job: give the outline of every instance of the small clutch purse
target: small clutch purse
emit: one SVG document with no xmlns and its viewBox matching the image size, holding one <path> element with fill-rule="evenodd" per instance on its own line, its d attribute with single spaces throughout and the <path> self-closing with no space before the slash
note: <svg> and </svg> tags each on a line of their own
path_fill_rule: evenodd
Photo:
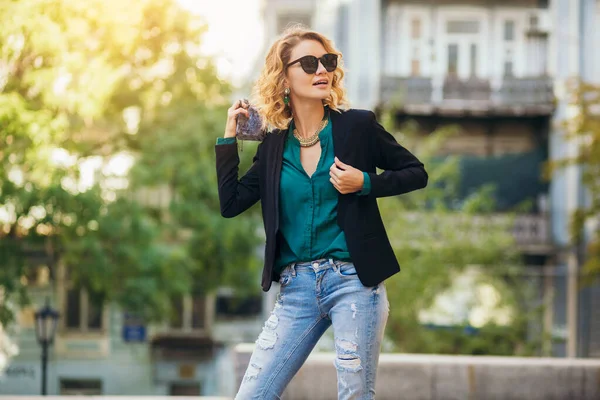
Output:
<svg viewBox="0 0 600 400">
<path fill-rule="evenodd" d="M 250 105 L 247 108 L 249 115 L 247 118 L 244 114 L 238 114 L 237 117 L 236 138 L 240 140 L 245 140 L 262 141 L 266 135 L 266 130 L 262 129 L 262 120 L 256 109 Z M 249 104 L 247 100 L 242 100 L 247 104 Z"/>
</svg>

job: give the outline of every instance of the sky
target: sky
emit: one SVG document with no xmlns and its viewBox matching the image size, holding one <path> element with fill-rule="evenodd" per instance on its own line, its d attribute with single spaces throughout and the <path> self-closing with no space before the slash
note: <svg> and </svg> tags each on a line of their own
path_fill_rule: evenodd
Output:
<svg viewBox="0 0 600 400">
<path fill-rule="evenodd" d="M 192 12 L 205 18 L 208 24 L 208 31 L 203 38 L 204 43 L 201 50 L 205 53 L 214 56 L 217 62 L 219 77 L 230 80 L 234 84 L 241 84 L 244 78 L 255 64 L 256 58 L 261 50 L 264 36 L 262 17 L 260 13 L 261 0 L 178 0 L 181 5 Z"/>
</svg>

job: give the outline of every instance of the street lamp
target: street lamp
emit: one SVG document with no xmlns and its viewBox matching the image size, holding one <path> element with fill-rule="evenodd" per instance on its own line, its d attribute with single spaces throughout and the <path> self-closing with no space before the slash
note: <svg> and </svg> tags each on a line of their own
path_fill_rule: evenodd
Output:
<svg viewBox="0 0 600 400">
<path fill-rule="evenodd" d="M 46 395 L 46 376 L 48 353 L 48 347 L 53 342 L 56 330 L 59 313 L 50 307 L 50 301 L 48 297 L 46 300 L 46 305 L 41 309 L 35 313 L 36 331 L 37 340 L 42 347 L 42 395 Z"/>
</svg>

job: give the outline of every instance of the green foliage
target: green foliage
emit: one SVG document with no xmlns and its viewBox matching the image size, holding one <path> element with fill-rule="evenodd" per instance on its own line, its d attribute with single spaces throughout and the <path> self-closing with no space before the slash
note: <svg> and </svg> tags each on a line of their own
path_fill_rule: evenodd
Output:
<svg viewBox="0 0 600 400">
<path fill-rule="evenodd" d="M 86 287 L 99 298 L 115 302 L 150 321 L 161 320 L 169 313 L 170 298 L 183 293 L 208 291 L 222 284 L 251 286 L 247 282 L 255 279 L 259 261 L 254 255 L 258 243 L 256 209 L 233 222 L 220 218 L 214 164 L 214 142 L 223 133 L 230 86 L 218 78 L 213 62 L 199 53 L 205 24 L 179 6 L 175 0 L 145 0 L 126 2 L 113 0 L 61 1 L 27 0 L 0 2 L 0 144 L 0 324 L 6 325 L 14 319 L 10 303 L 26 304 L 28 291 L 21 278 L 32 261 L 32 253 L 44 253 L 47 265 L 56 273 L 58 265 L 63 264 L 76 285 Z M 116 175 L 106 169 L 115 155 L 135 161 L 127 176 Z M 169 199 L 157 205 L 156 188 L 165 189 Z M 248 166 L 254 149 L 243 153 L 241 170 Z M 88 164 L 100 164 L 90 182 Z"/>
<path fill-rule="evenodd" d="M 590 231 L 589 238 L 584 238 L 586 223 L 596 221 L 600 210 L 600 181 L 598 177 L 600 173 L 600 85 L 589 84 L 578 79 L 572 79 L 568 84 L 567 90 L 568 96 L 567 112 L 569 116 L 562 123 L 566 138 L 574 143 L 575 150 L 562 159 L 548 163 L 546 171 L 547 178 L 558 171 L 570 166 L 581 166 L 581 179 L 586 191 L 588 199 L 585 204 L 574 211 L 570 223 L 570 236 L 572 244 L 577 246 L 585 242 L 587 247 L 586 259 L 582 267 L 582 275 L 584 283 L 592 283 L 600 274 L 600 239 L 597 226 Z"/>
<path fill-rule="evenodd" d="M 509 213 L 496 214 L 492 186 L 483 186 L 462 201 L 456 202 L 460 184 L 460 158 L 451 157 L 441 160 L 437 155 L 445 140 L 450 140 L 457 130 L 453 128 L 440 129 L 423 139 L 417 139 L 410 125 L 398 129 L 388 113 L 382 120 L 399 141 L 412 150 L 425 165 L 429 176 L 428 188 L 402 196 L 378 199 L 381 212 L 391 242 L 402 269 L 401 273 L 386 282 L 391 309 L 387 332 L 397 351 L 425 353 L 432 352 L 478 354 L 529 354 L 525 328 L 531 315 L 525 310 L 530 298 L 525 295 L 524 282 L 520 275 L 520 259 L 510 230 L 514 216 Z M 481 281 L 494 287 L 501 295 L 501 306 L 510 310 L 512 317 L 508 325 L 501 327 L 494 326 L 492 321 L 480 328 L 478 334 L 466 335 L 460 327 L 437 330 L 427 329 L 419 319 L 420 312 L 431 308 L 439 295 L 450 288 L 457 277 L 474 267 L 482 276 Z"/>
</svg>

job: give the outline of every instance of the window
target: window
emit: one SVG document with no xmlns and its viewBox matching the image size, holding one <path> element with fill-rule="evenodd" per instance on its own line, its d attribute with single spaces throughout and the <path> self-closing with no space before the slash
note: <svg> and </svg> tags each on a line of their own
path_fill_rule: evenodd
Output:
<svg viewBox="0 0 600 400">
<path fill-rule="evenodd" d="M 172 383 L 170 386 L 170 391 L 169 396 L 200 396 L 200 385 L 197 383 Z"/>
<path fill-rule="evenodd" d="M 82 294 L 80 290 L 76 289 L 67 290 L 66 303 L 65 323 L 67 328 L 71 329 L 75 329 L 80 327 L 81 323 L 81 296 Z"/>
<path fill-rule="evenodd" d="M 176 329 L 182 329 L 184 326 L 184 311 L 183 298 L 181 297 L 171 299 L 172 311 L 170 315 L 169 327 Z"/>
<path fill-rule="evenodd" d="M 83 332 L 94 331 L 99 331 L 104 328 L 103 319 L 103 304 L 104 302 L 101 296 L 89 292 L 85 289 L 69 288 L 66 292 L 65 300 L 63 326 L 68 330 L 79 330 Z"/>
<path fill-rule="evenodd" d="M 514 75 L 514 69 L 513 54 L 511 50 L 510 49 L 506 51 L 506 54 L 503 69 L 503 73 L 504 77 L 513 77 Z"/>
<path fill-rule="evenodd" d="M 411 66 L 411 75 L 414 76 L 419 76 L 421 72 L 420 71 L 420 65 L 419 48 L 415 46 L 413 49 L 412 55 Z"/>
<path fill-rule="evenodd" d="M 260 295 L 250 296 L 237 296 L 231 291 L 222 290 L 217 294 L 216 303 L 216 314 L 217 318 L 228 319 L 250 317 L 254 317 L 261 314 L 262 310 L 262 298 Z"/>
<path fill-rule="evenodd" d="M 97 294 L 92 292 L 84 292 L 84 300 L 87 296 L 87 314 L 87 327 L 90 329 L 100 330 L 102 327 L 103 308 L 102 306 L 104 302 L 103 298 Z"/>
<path fill-rule="evenodd" d="M 458 45 L 456 44 L 449 44 L 448 47 L 448 62 L 447 69 L 448 75 L 456 75 L 458 71 Z"/>
<path fill-rule="evenodd" d="M 504 26 L 504 40 L 507 41 L 513 41 L 515 37 L 515 22 L 511 20 L 507 21 L 505 21 Z"/>
<path fill-rule="evenodd" d="M 535 31 L 536 30 L 538 29 L 539 19 L 538 21 L 538 17 L 539 16 L 531 14 L 529 18 L 529 23 L 530 29 Z"/>
<path fill-rule="evenodd" d="M 192 298 L 192 308 L 191 312 L 192 314 L 192 318 L 191 325 L 192 329 L 204 329 L 206 326 L 206 302 L 204 296 L 199 296 Z"/>
<path fill-rule="evenodd" d="M 513 67 L 513 63 L 511 60 L 507 60 L 504 64 L 504 76 L 507 77 L 512 77 L 514 76 Z"/>
<path fill-rule="evenodd" d="M 82 396 L 91 395 L 102 395 L 102 381 L 98 379 L 60 379 L 60 395 L 78 395 Z"/>
<path fill-rule="evenodd" d="M 69 268 L 61 267 L 58 271 L 58 280 L 63 296 L 61 303 L 61 317 L 58 322 L 61 330 L 85 332 L 100 332 L 106 330 L 105 321 L 105 302 L 104 297 L 101 293 L 96 293 L 84 287 L 76 286 L 71 277 Z"/>
<path fill-rule="evenodd" d="M 420 76 L 421 72 L 420 71 L 420 61 L 417 59 L 413 59 L 411 62 L 411 76 Z"/>
<path fill-rule="evenodd" d="M 477 68 L 477 45 L 473 43 L 472 43 L 470 47 L 470 72 L 471 76 L 476 76 Z"/>
<path fill-rule="evenodd" d="M 169 327 L 176 330 L 202 330 L 207 328 L 206 320 L 207 318 L 206 306 L 207 308 L 206 296 L 202 295 L 189 296 L 185 296 L 172 299 L 172 311 L 169 323 Z"/>
<path fill-rule="evenodd" d="M 23 274 L 21 278 L 21 284 L 25 286 L 34 287 L 44 287 L 48 285 L 50 281 L 51 274 L 50 269 L 47 265 L 28 265 L 24 267 Z"/>
<path fill-rule="evenodd" d="M 458 20 L 454 21 L 447 21 L 447 33 L 456 34 L 474 34 L 479 33 L 479 21 L 469 20 Z"/>
<path fill-rule="evenodd" d="M 421 36 L 421 20 L 417 18 L 413 18 L 411 22 L 411 38 L 414 39 L 419 39 Z"/>
</svg>

